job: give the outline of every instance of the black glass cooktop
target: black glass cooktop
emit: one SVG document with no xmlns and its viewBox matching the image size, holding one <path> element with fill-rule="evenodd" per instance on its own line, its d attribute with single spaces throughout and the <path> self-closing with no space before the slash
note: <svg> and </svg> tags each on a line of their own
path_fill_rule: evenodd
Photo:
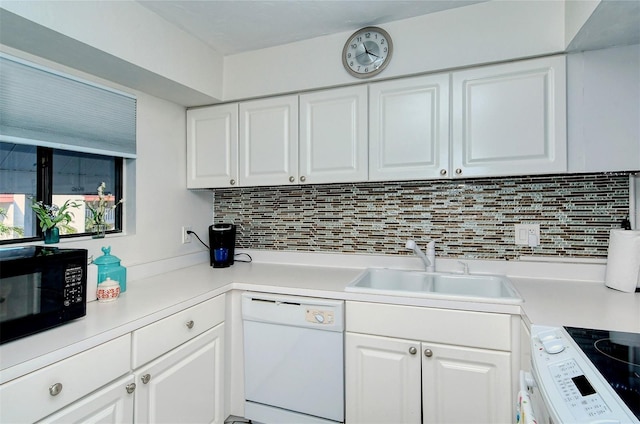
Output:
<svg viewBox="0 0 640 424">
<path fill-rule="evenodd" d="M 640 419 L 640 334 L 633 333 L 565 327 L 565 329 L 611 386 L 634 414 Z"/>
</svg>

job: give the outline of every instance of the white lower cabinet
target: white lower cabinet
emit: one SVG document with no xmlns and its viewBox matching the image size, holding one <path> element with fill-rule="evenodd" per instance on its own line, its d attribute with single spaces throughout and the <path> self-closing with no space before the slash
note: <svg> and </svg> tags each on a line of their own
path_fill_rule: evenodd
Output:
<svg viewBox="0 0 640 424">
<path fill-rule="evenodd" d="M 220 295 L 102 344 L 0 385 L 0 423 L 22 423 L 31 422 L 56 423 L 223 423 L 225 417 L 224 396 L 224 337 L 225 295 Z"/>
<path fill-rule="evenodd" d="M 511 398 L 511 354 L 507 352 L 423 342 L 421 346 L 422 358 L 422 385 L 423 423 L 507 423 L 511 421 L 511 403 L 504 401 Z"/>
<path fill-rule="evenodd" d="M 135 395 L 135 423 L 224 423 L 223 402 L 223 346 L 224 324 L 221 324 L 135 371 L 136 390 Z"/>
<path fill-rule="evenodd" d="M 419 343 L 406 340 L 351 333 L 345 335 L 345 364 L 346 422 L 350 424 L 361 423 L 421 423 L 421 392 L 420 359 L 418 355 L 409 353 L 411 349 L 419 349 Z"/>
<path fill-rule="evenodd" d="M 512 423 L 512 355 L 510 351 L 511 321 L 510 315 L 352 302 L 347 302 L 345 348 L 346 421 L 350 424 L 397 423 Z"/>
<path fill-rule="evenodd" d="M 129 375 L 121 379 L 69 406 L 39 422 L 43 424 L 74 424 L 91 423 L 114 424 L 126 424 L 133 423 L 134 399 L 135 386 L 134 383 L 134 376 Z"/>
<path fill-rule="evenodd" d="M 5 383 L 0 386 L 0 423 L 18 423 L 35 422 L 74 403 L 90 393 L 99 390 L 112 381 L 130 372 L 131 335 L 127 334 Z M 91 415 L 93 406 L 85 412 Z"/>
<path fill-rule="evenodd" d="M 132 355 L 136 386 L 134 423 L 223 423 L 224 417 L 223 387 L 224 381 L 224 334 L 225 296 L 221 295 L 172 315 L 133 332 Z"/>
</svg>

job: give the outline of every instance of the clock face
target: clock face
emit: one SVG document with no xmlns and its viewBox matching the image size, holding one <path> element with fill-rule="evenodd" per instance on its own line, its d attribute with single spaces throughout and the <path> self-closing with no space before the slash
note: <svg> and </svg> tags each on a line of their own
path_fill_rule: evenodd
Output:
<svg viewBox="0 0 640 424">
<path fill-rule="evenodd" d="M 346 70 L 352 75 L 359 78 L 366 78 L 371 77 L 381 72 L 386 66 L 391 58 L 393 47 L 392 41 L 388 33 L 380 28 L 374 27 L 366 27 L 355 32 L 347 41 L 343 49 L 342 58 L 343 64 Z"/>
</svg>

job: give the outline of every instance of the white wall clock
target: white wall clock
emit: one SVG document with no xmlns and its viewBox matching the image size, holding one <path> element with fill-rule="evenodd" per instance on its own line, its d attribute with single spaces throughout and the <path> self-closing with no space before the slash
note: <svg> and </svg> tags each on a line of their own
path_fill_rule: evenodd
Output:
<svg viewBox="0 0 640 424">
<path fill-rule="evenodd" d="M 393 50 L 393 45 L 390 35 L 384 30 L 377 27 L 365 27 L 355 32 L 347 41 L 344 46 L 342 54 L 342 61 L 345 68 L 352 76 L 359 78 L 368 78 L 378 74 L 386 67 L 391 58 Z"/>
</svg>

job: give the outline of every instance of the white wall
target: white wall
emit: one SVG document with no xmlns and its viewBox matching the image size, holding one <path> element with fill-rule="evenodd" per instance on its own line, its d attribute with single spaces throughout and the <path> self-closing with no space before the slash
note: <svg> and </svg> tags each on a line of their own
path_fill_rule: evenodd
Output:
<svg viewBox="0 0 640 424">
<path fill-rule="evenodd" d="M 601 2 L 601 0 L 582 0 L 578 1 L 565 1 L 565 46 L 568 46 Z"/>
<path fill-rule="evenodd" d="M 61 63 L 72 64 L 76 67 L 117 82 L 144 90 L 149 87 L 150 80 L 159 87 L 153 87 L 159 93 L 174 93 L 174 98 L 208 99 L 220 99 L 222 91 L 223 57 L 204 43 L 167 22 L 135 1 L 24 1 L 2 0 L 0 7 L 12 14 L 3 13 L 2 23 L 11 30 L 3 31 L 2 43 Z M 11 14 L 20 17 L 14 19 Z"/>
<path fill-rule="evenodd" d="M 568 156 L 569 172 L 600 172 L 612 169 L 637 171 L 640 154 L 640 45 L 633 45 L 569 54 L 567 62 L 567 118 Z M 615 140 L 617 148 L 612 149 L 608 140 Z"/>
<path fill-rule="evenodd" d="M 394 44 L 393 58 L 388 66 L 375 80 L 492 62 L 561 52 L 565 49 L 564 2 L 558 1 L 492 1 L 380 25 L 389 32 Z M 350 76 L 344 69 L 341 60 L 341 53 L 345 42 L 352 31 L 225 57 L 224 66 L 224 100 L 238 99 L 348 84 L 360 81 Z"/>
<path fill-rule="evenodd" d="M 96 240 L 85 238 L 74 241 L 64 240 L 57 246 L 85 248 L 95 257 L 102 255 L 100 248 L 104 246 L 112 246 L 112 254 L 120 258 L 125 266 L 162 260 L 207 250 L 196 240 L 184 246 L 181 242 L 181 226 L 188 225 L 208 244 L 208 228 L 212 220 L 212 191 L 191 191 L 186 189 L 186 113 L 184 107 L 143 93 L 133 91 L 112 83 L 0 45 L 0 51 L 10 54 L 120 90 L 137 95 L 137 139 L 136 180 L 134 192 L 125 192 L 125 209 L 135 208 L 135 234 L 130 233 L 132 228 L 127 222 L 128 233 Z"/>
</svg>

